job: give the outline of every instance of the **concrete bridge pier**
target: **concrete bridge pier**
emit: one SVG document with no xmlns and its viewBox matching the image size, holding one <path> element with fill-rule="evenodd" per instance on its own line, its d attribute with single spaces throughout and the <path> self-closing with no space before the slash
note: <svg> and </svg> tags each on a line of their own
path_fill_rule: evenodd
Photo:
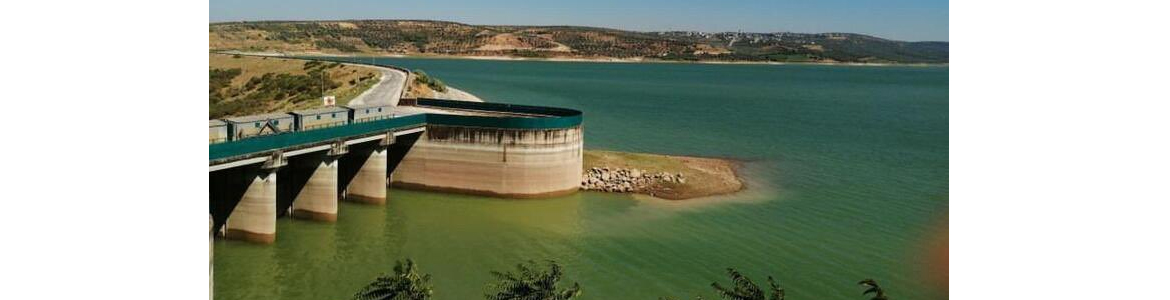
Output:
<svg viewBox="0 0 1170 300">
<path fill-rule="evenodd" d="M 268 171 L 252 177 L 252 182 L 247 189 L 225 224 L 225 238 L 234 239 L 262 243 L 273 243 L 275 239 L 276 201 L 276 172 Z"/>
<path fill-rule="evenodd" d="M 275 241 L 276 201 L 277 173 L 273 170 L 263 170 L 257 174 L 250 177 L 251 181 L 245 192 L 225 223 L 225 238 L 243 240 L 262 243 L 271 243 Z"/>
<path fill-rule="evenodd" d="M 317 161 L 311 176 L 301 192 L 292 203 L 292 214 L 293 218 L 331 222 L 336 221 L 338 209 L 338 195 L 337 172 L 338 164 L 336 158 L 330 157 L 323 160 Z"/>
<path fill-rule="evenodd" d="M 343 163 L 342 167 L 348 180 L 344 180 L 344 200 L 372 204 L 385 204 L 387 197 L 387 191 L 389 174 L 387 168 L 387 148 L 384 142 L 372 142 L 354 145 L 350 147 L 351 151 L 342 159 Z"/>
<path fill-rule="evenodd" d="M 277 178 L 277 170 L 285 164 L 285 157 L 278 152 L 263 163 L 210 173 L 212 205 L 211 210 L 215 225 L 226 238 L 261 243 L 271 243 L 275 241 L 276 222 Z"/>
<path fill-rule="evenodd" d="M 338 174 L 338 157 L 346 152 L 344 144 L 339 143 L 329 150 L 313 153 L 309 153 L 290 158 L 288 165 L 279 171 L 280 183 L 278 190 L 278 202 L 279 208 L 288 209 L 294 218 L 329 222 L 335 222 L 337 218 L 339 193 Z"/>
</svg>

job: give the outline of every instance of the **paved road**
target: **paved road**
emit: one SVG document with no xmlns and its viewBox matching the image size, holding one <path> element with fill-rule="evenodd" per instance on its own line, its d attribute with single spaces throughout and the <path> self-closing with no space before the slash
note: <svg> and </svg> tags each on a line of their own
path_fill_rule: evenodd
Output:
<svg viewBox="0 0 1170 300">
<path fill-rule="evenodd" d="M 400 97 L 406 81 L 406 73 L 395 69 L 380 67 L 373 67 L 382 70 L 381 80 L 369 89 L 353 99 L 349 103 L 350 105 L 373 104 L 388 104 L 397 106 Z M 354 65 L 356 66 L 371 67 L 367 65 Z"/>
</svg>

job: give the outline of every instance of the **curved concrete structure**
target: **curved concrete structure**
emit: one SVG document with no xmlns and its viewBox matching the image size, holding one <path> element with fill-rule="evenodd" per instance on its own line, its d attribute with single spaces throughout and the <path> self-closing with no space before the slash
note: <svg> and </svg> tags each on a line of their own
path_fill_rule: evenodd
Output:
<svg viewBox="0 0 1170 300">
<path fill-rule="evenodd" d="M 393 186 L 403 188 L 467 193 L 510 198 L 535 198 L 559 196 L 574 193 L 579 189 L 582 164 L 583 139 L 580 126 L 560 129 L 523 129 L 489 128 L 437 125 L 428 125 L 426 130 L 395 171 Z"/>
</svg>

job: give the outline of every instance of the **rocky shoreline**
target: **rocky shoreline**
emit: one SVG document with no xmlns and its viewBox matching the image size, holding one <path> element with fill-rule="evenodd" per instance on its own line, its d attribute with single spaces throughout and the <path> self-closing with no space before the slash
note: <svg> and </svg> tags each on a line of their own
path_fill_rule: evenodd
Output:
<svg viewBox="0 0 1170 300">
<path fill-rule="evenodd" d="M 581 188 L 585 190 L 627 193 L 643 193 L 653 195 L 653 191 L 669 189 L 671 185 L 687 183 L 685 176 L 680 173 L 672 174 L 665 172 L 652 173 L 637 169 L 614 168 L 604 167 L 594 167 L 587 170 L 583 175 Z"/>
<path fill-rule="evenodd" d="M 599 150 L 586 150 L 583 156 L 583 171 L 580 190 L 588 191 L 639 194 L 667 200 L 682 200 L 734 193 L 745 188 L 737 173 L 739 162 L 726 159 L 623 152 Z"/>
</svg>

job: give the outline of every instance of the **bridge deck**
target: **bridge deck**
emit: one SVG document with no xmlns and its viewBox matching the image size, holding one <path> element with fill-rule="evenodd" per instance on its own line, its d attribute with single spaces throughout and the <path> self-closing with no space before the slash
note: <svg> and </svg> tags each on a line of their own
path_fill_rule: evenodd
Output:
<svg viewBox="0 0 1170 300">
<path fill-rule="evenodd" d="M 340 141 L 346 141 L 417 128 L 432 124 L 493 128 L 528 129 L 548 129 L 573 127 L 582 124 L 582 113 L 576 110 L 559 108 L 432 99 L 417 99 L 417 108 L 432 109 L 437 111 L 397 116 L 393 118 L 318 129 L 285 133 L 251 138 L 209 145 L 209 164 L 214 166 L 268 155 L 276 151 L 291 151 L 316 147 Z"/>
</svg>

